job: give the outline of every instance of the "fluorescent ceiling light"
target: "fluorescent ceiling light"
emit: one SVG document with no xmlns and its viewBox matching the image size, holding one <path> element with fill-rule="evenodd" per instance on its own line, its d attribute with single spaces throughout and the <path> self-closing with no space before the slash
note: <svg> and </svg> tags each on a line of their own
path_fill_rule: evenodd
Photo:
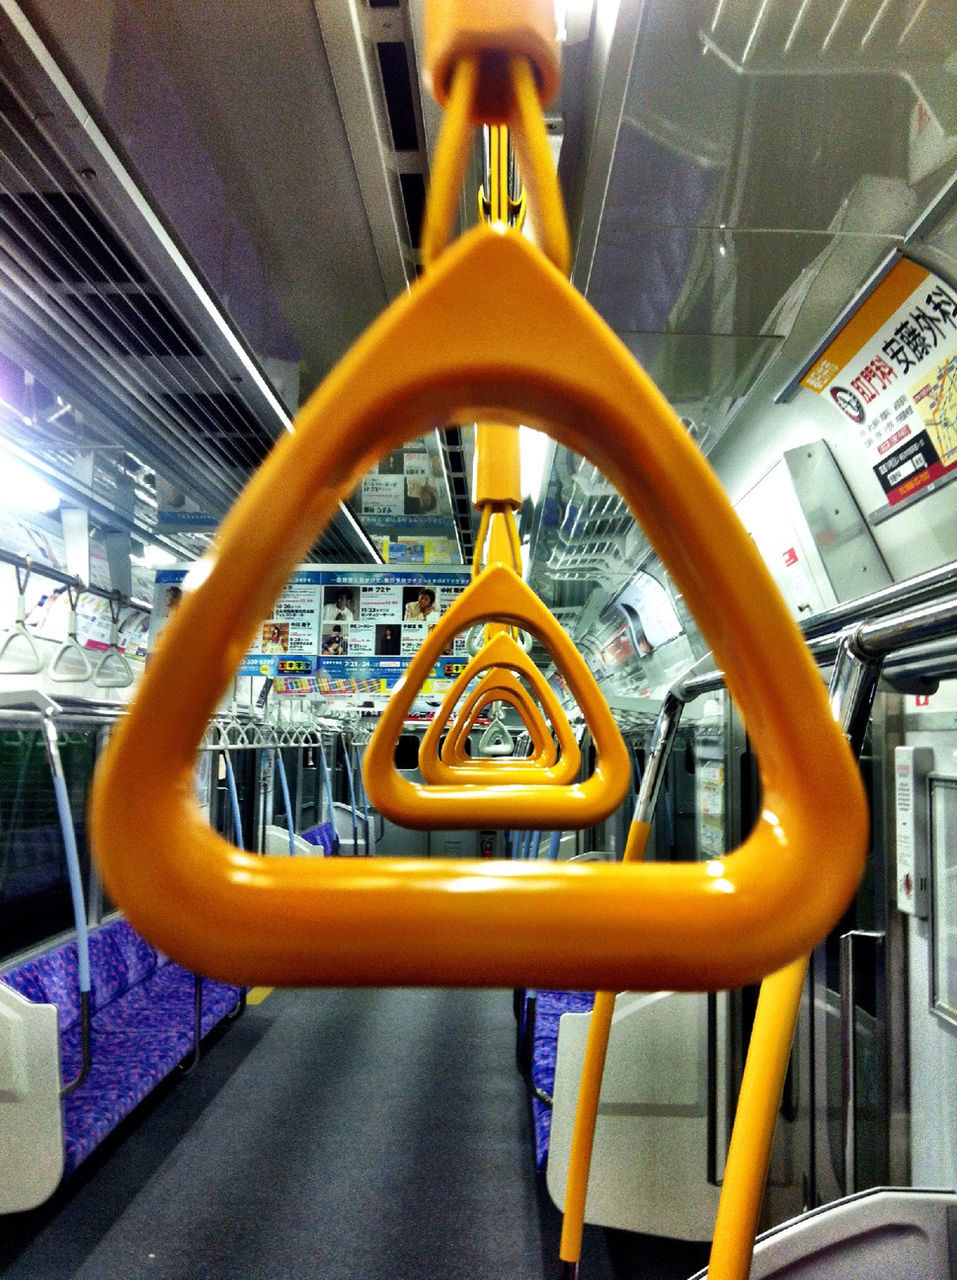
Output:
<svg viewBox="0 0 957 1280">
<path fill-rule="evenodd" d="M 141 557 L 130 556 L 132 562 L 143 567 L 154 569 L 168 567 L 178 562 L 177 556 L 165 549 L 155 545 L 151 544 L 146 546 Z"/>
<path fill-rule="evenodd" d="M 552 442 L 549 436 L 522 425 L 519 429 L 522 496 L 531 498 L 534 505 L 538 504 L 547 478 L 546 473 L 550 462 Z"/>
<path fill-rule="evenodd" d="M 30 469 L 9 455 L 4 461 L 0 470 L 0 505 L 13 509 L 44 513 L 52 512 L 58 508 L 60 501 L 60 496 L 52 486 Z"/>
</svg>

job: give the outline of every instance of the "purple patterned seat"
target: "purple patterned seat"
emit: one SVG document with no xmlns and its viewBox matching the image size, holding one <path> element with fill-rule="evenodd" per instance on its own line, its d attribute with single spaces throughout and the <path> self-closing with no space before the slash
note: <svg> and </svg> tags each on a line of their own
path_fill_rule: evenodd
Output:
<svg viewBox="0 0 957 1280">
<path fill-rule="evenodd" d="M 90 933 L 91 1071 L 82 1085 L 64 1099 L 65 1172 L 70 1173 L 195 1047 L 195 1017 L 196 977 L 156 950 L 124 920 L 115 920 Z M 32 1002 L 56 1004 L 59 1014 L 61 1070 L 64 1085 L 77 1078 L 83 1065 L 77 949 L 73 940 L 1 974 L 0 979 Z M 205 1036 L 222 1018 L 236 1010 L 242 991 L 236 987 L 202 978 L 202 1012 L 200 1036 Z"/>
<path fill-rule="evenodd" d="M 554 1087 L 559 1021 L 565 1012 L 590 1012 L 594 1004 L 594 993 L 539 990 L 536 1001 L 531 1070 L 532 1082 L 551 1098 Z M 544 1171 L 547 1158 L 550 1133 L 551 1108 L 533 1094 L 531 1100 L 535 1141 L 536 1169 Z"/>
<path fill-rule="evenodd" d="M 322 848 L 325 856 L 336 856 L 339 852 L 339 840 L 332 823 L 326 822 L 317 825 L 301 833 L 303 838 L 309 843 Z"/>
<path fill-rule="evenodd" d="M 59 1012 L 61 1034 L 78 1023 L 80 1014 L 79 986 L 75 943 L 70 943 L 31 959 L 18 968 L 0 976 L 5 983 L 33 1002 L 57 1004 Z"/>
</svg>

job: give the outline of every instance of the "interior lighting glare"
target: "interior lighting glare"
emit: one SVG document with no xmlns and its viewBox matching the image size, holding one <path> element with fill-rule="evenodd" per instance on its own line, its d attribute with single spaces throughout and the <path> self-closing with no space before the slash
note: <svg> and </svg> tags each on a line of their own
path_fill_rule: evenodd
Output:
<svg viewBox="0 0 957 1280">
<path fill-rule="evenodd" d="M 769 810 L 763 810 L 762 817 L 771 828 L 775 836 L 782 844 L 786 844 L 786 835 L 779 818 L 776 814 Z"/>
<path fill-rule="evenodd" d="M 148 567 L 153 568 L 163 568 L 171 566 L 177 562 L 177 558 L 175 555 L 164 548 L 151 544 L 146 547 L 145 552 L 145 562 Z"/>
<path fill-rule="evenodd" d="M 208 579 L 215 565 L 215 556 L 213 552 L 209 552 L 191 565 L 182 583 L 184 591 L 189 592 L 196 590 Z"/>
<path fill-rule="evenodd" d="M 545 484 L 545 474 L 551 443 L 550 438 L 543 433 L 521 425 L 519 431 L 521 475 L 521 484 L 523 497 L 529 497 L 536 507 L 539 503 Z"/>
<path fill-rule="evenodd" d="M 177 557 L 166 549 L 152 544 L 147 544 L 141 556 L 131 555 L 131 561 L 135 564 L 150 569 L 156 569 L 169 567 L 177 563 Z"/>
<path fill-rule="evenodd" d="M 0 467 L 0 505 L 13 509 L 41 513 L 49 513 L 57 510 L 61 497 L 52 486 L 37 474 L 12 457 L 6 457 Z"/>
<path fill-rule="evenodd" d="M 577 43 L 586 37 L 590 27 L 593 9 L 593 0 L 555 0 L 554 5 L 558 40 L 563 43 Z"/>
</svg>

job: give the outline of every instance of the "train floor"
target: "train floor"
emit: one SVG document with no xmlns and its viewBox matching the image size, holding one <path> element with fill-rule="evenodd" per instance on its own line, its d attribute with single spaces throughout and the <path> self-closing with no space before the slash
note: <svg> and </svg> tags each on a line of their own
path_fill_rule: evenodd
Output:
<svg viewBox="0 0 957 1280">
<path fill-rule="evenodd" d="M 514 1022 L 510 992 L 441 990 L 276 991 L 213 1036 L 196 1071 L 158 1089 L 44 1206 L 0 1222 L 0 1277 L 9 1280 L 428 1280 L 556 1280 L 560 1216 L 535 1175 L 527 1097 L 514 1063 Z M 581 1280 L 680 1280 L 705 1261 L 699 1248 L 587 1227 Z"/>
</svg>

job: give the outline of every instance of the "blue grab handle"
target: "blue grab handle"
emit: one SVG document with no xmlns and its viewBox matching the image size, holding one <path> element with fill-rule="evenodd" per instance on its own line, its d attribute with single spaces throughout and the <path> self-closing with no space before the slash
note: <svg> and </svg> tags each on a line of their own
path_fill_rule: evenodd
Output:
<svg viewBox="0 0 957 1280">
<path fill-rule="evenodd" d="M 86 918 L 80 864 L 66 783 L 63 776 L 54 772 L 52 780 L 65 850 L 74 918 L 76 927 L 79 987 L 81 993 L 90 993 L 90 972 L 88 928 Z"/>
<path fill-rule="evenodd" d="M 245 848 L 241 819 L 238 794 L 233 765 L 228 751 L 224 751 L 227 785 L 230 796 L 234 830 L 234 836 L 236 845 L 241 848 Z"/>
<path fill-rule="evenodd" d="M 287 775 L 282 755 L 281 748 L 277 747 L 275 758 L 283 796 L 287 827 L 290 856 L 295 856 L 296 850 L 293 813 Z"/>
</svg>

